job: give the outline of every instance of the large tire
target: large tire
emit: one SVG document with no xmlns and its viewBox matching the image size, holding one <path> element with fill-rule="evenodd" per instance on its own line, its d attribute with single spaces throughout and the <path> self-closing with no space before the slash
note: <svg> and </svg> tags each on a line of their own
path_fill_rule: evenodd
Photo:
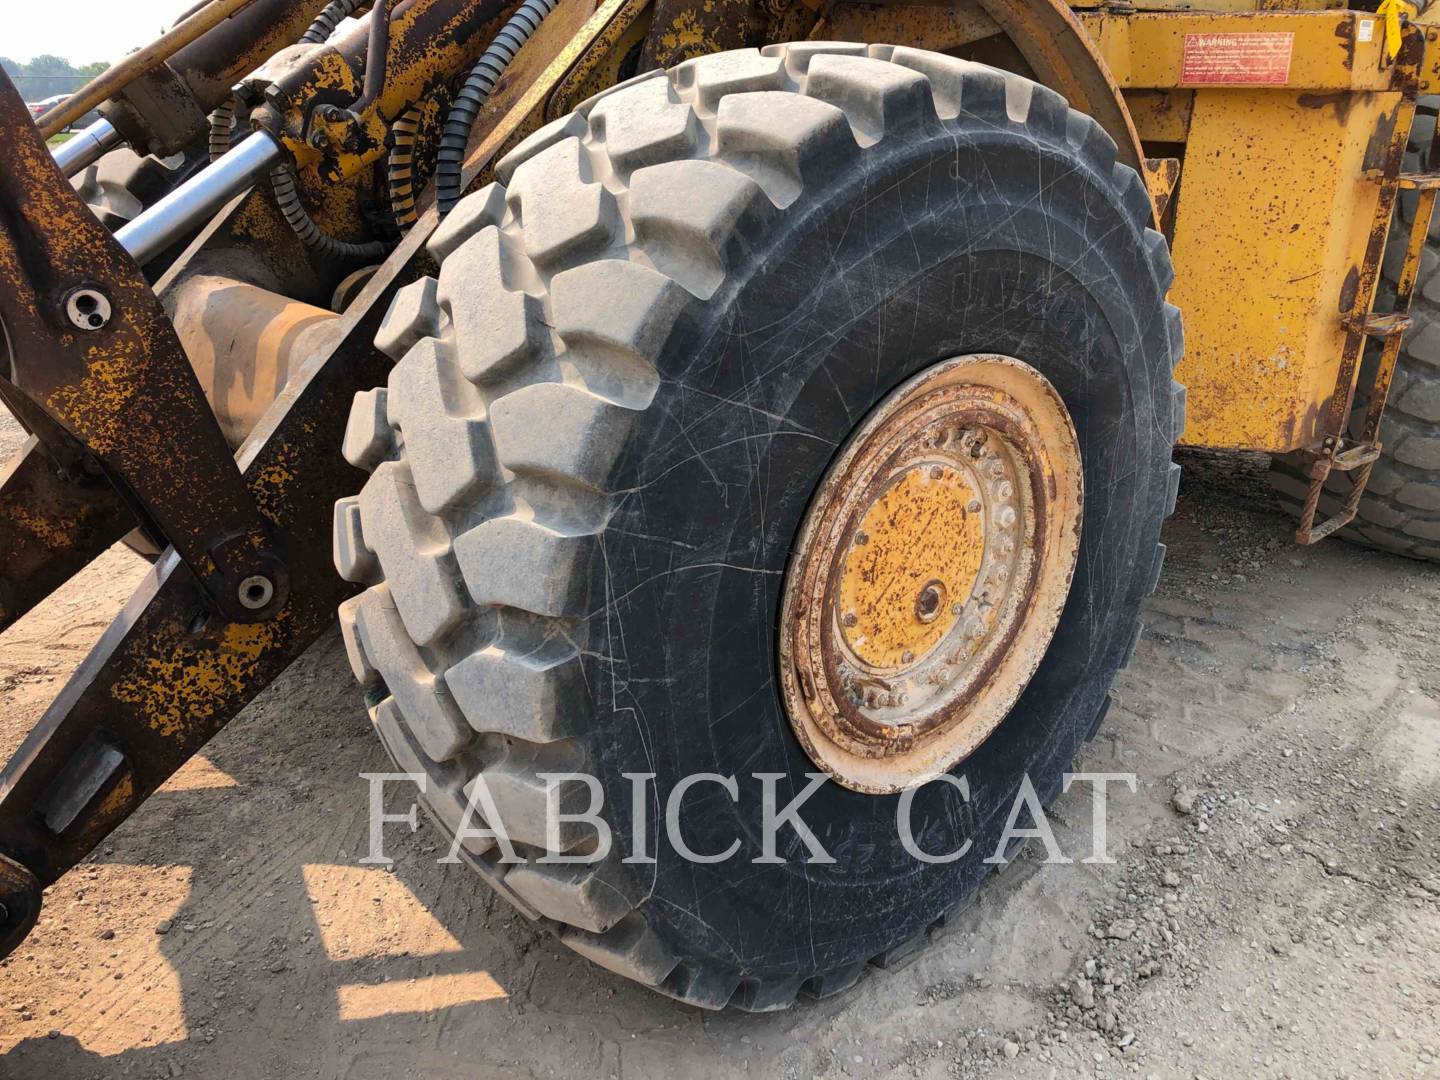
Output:
<svg viewBox="0 0 1440 1080">
<path fill-rule="evenodd" d="M 1014 75 L 948 57 L 890 46 L 809 44 L 714 55 L 622 84 L 537 133 L 498 165 L 501 181 L 463 201 L 429 244 L 442 270 L 399 294 L 376 343 L 398 361 L 387 386 L 358 396 L 345 441 L 346 458 L 373 473 L 360 496 L 336 504 L 336 563 L 343 576 L 370 587 L 340 610 L 346 644 L 381 738 L 400 767 L 427 777 L 422 799 L 446 833 L 456 832 L 472 779 L 481 775 L 528 865 L 506 866 L 484 842 L 468 848 L 469 862 L 510 901 L 601 965 L 697 1006 L 769 1009 L 848 987 L 867 965 L 903 957 L 977 889 L 1024 773 L 1047 801 L 1106 709 L 1110 683 L 1138 640 L 1138 608 L 1160 574 L 1159 529 L 1179 486 L 1170 450 L 1183 422 L 1183 393 L 1170 377 L 1182 345 L 1178 312 L 1164 302 L 1172 271 L 1141 180 L 1116 162 L 1114 142 L 1056 95 Z M 1036 674 L 1002 725 L 963 765 L 974 789 L 967 805 L 944 783 L 921 788 L 913 810 L 927 851 L 972 850 L 951 865 L 923 865 L 902 852 L 895 826 L 896 799 L 825 785 L 804 804 L 805 819 L 837 863 L 822 865 L 759 864 L 759 772 L 783 773 L 782 800 L 795 796 L 815 769 L 786 722 L 774 672 L 783 573 L 803 514 L 837 447 L 875 404 L 916 372 L 951 355 L 991 352 L 1018 357 L 1041 370 L 1063 397 L 1079 436 L 1086 490 L 1079 566 L 1059 628 Z M 598 774 L 618 851 L 600 866 L 546 865 L 544 772 Z M 742 847 L 727 863 L 697 866 L 656 843 L 657 810 L 679 777 L 704 771 L 739 777 L 739 805 L 712 784 L 693 788 L 683 827 L 692 851 Z M 653 865 L 628 865 L 632 801 L 626 773 L 657 773 L 648 818 Z M 593 843 L 593 828 L 566 828 L 562 848 Z"/>
<path fill-rule="evenodd" d="M 1382 452 L 1358 506 L 1355 521 L 1335 534 L 1354 543 L 1419 559 L 1440 562 L 1440 217 L 1433 222 L 1422 261 L 1411 311 L 1414 321 L 1404 340 L 1381 429 Z M 1416 191 L 1402 192 L 1382 268 L 1382 305 L 1393 297 L 1418 199 Z M 1297 518 L 1309 486 L 1300 456 L 1286 454 L 1273 460 L 1270 477 L 1284 508 Z M 1421 172 L 1434 134 L 1433 120 L 1440 98 L 1423 98 L 1403 169 Z M 1339 512 L 1352 489 L 1353 473 L 1332 472 L 1320 501 L 1317 521 Z M 1370 397 L 1362 391 L 1357 393 L 1348 428 L 1354 438 L 1361 434 Z M 1363 364 L 1359 384 L 1363 388 L 1371 384 L 1379 346 L 1371 345 Z"/>
<path fill-rule="evenodd" d="M 72 179 L 72 185 L 106 227 L 114 231 L 124 226 L 203 167 L 204 159 L 198 149 L 166 158 L 139 155 L 126 146 L 107 153 Z"/>
<path fill-rule="evenodd" d="M 142 156 L 125 146 L 112 150 L 71 179 L 71 184 L 104 225 L 112 231 L 117 231 L 205 167 L 207 161 L 203 138 L 181 153 L 164 158 L 148 155 Z M 142 271 L 153 284 L 193 240 L 193 230 L 179 238 L 163 252 L 148 261 Z"/>
</svg>

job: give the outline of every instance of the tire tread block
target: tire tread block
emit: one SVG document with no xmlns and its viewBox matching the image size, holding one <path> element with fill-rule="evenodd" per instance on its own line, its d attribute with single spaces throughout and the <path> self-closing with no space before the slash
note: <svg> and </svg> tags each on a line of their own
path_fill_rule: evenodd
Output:
<svg viewBox="0 0 1440 1080">
<path fill-rule="evenodd" d="M 385 462 L 370 479 L 359 496 L 363 533 L 370 548 L 375 552 L 410 639 L 423 646 L 433 645 L 461 622 L 465 613 L 448 544 L 438 521 L 426 513 L 420 502 L 408 468 L 397 462 Z"/>
<path fill-rule="evenodd" d="M 423 751 L 432 761 L 443 762 L 452 758 L 472 740 L 473 732 L 466 723 L 443 680 L 430 671 L 406 634 L 398 611 L 384 585 L 364 592 L 354 612 L 354 635 L 364 654 L 378 671 L 407 718 L 409 727 Z"/>
</svg>

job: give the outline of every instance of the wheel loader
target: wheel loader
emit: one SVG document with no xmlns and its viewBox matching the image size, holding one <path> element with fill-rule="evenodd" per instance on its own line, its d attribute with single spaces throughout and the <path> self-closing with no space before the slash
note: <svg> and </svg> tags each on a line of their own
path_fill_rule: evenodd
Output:
<svg viewBox="0 0 1440 1080">
<path fill-rule="evenodd" d="M 0 476 L 0 629 L 14 623 L 100 553 L 123 540 L 153 569 L 0 775 L 0 956 L 41 918 L 42 892 L 89 852 L 337 620 L 375 732 L 457 858 L 450 888 L 490 888 L 595 963 L 698 1007 L 767 1010 L 846 989 L 870 966 L 898 964 L 966 904 L 1003 857 L 1017 791 L 1047 804 L 1100 724 L 1163 566 L 1162 524 L 1177 500 L 1176 444 L 1266 452 L 1301 545 L 1340 536 L 1421 560 L 1440 558 L 1440 285 L 1431 232 L 1440 18 L 1405 0 L 1347 9 L 1324 0 L 522 0 L 210 0 L 36 122 L 0 76 L 0 398 L 31 436 Z M 52 151 L 45 138 L 97 106 L 101 118 Z M 782 824 L 762 795 L 801 811 Z"/>
</svg>

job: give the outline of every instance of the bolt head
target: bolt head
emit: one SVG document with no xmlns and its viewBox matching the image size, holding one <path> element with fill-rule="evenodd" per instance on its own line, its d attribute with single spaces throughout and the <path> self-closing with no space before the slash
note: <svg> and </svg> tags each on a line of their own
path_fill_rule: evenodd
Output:
<svg viewBox="0 0 1440 1080">
<path fill-rule="evenodd" d="M 111 321 L 113 310 L 109 298 L 97 288 L 86 286 L 73 289 L 64 299 L 64 308 L 67 319 L 75 328 L 88 333 L 102 329 Z"/>
<path fill-rule="evenodd" d="M 237 599 L 244 608 L 254 611 L 263 610 L 275 596 L 274 584 L 266 575 L 254 574 L 242 579 L 237 590 Z"/>
</svg>

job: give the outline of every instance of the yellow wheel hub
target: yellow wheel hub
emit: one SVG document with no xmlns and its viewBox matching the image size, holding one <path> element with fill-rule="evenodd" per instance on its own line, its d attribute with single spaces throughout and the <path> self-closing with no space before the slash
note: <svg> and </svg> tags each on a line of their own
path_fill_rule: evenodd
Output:
<svg viewBox="0 0 1440 1080">
<path fill-rule="evenodd" d="M 806 517 L 784 586 L 780 648 L 781 688 L 791 725 L 813 760 L 848 788 L 884 794 L 920 784 L 957 765 L 999 724 L 1037 668 L 1058 622 L 1078 554 L 1082 485 L 1078 440 L 1059 394 L 1037 370 L 1009 357 L 979 354 L 939 363 L 894 392 L 856 431 L 825 478 Z"/>
<path fill-rule="evenodd" d="M 984 557 L 983 504 L 964 471 L 938 459 L 920 462 L 900 473 L 863 516 L 844 561 L 840 587 L 841 633 L 848 647 L 865 663 L 878 668 L 899 667 L 926 653 L 949 632 L 959 615 L 950 597 L 969 598 Z"/>
</svg>

